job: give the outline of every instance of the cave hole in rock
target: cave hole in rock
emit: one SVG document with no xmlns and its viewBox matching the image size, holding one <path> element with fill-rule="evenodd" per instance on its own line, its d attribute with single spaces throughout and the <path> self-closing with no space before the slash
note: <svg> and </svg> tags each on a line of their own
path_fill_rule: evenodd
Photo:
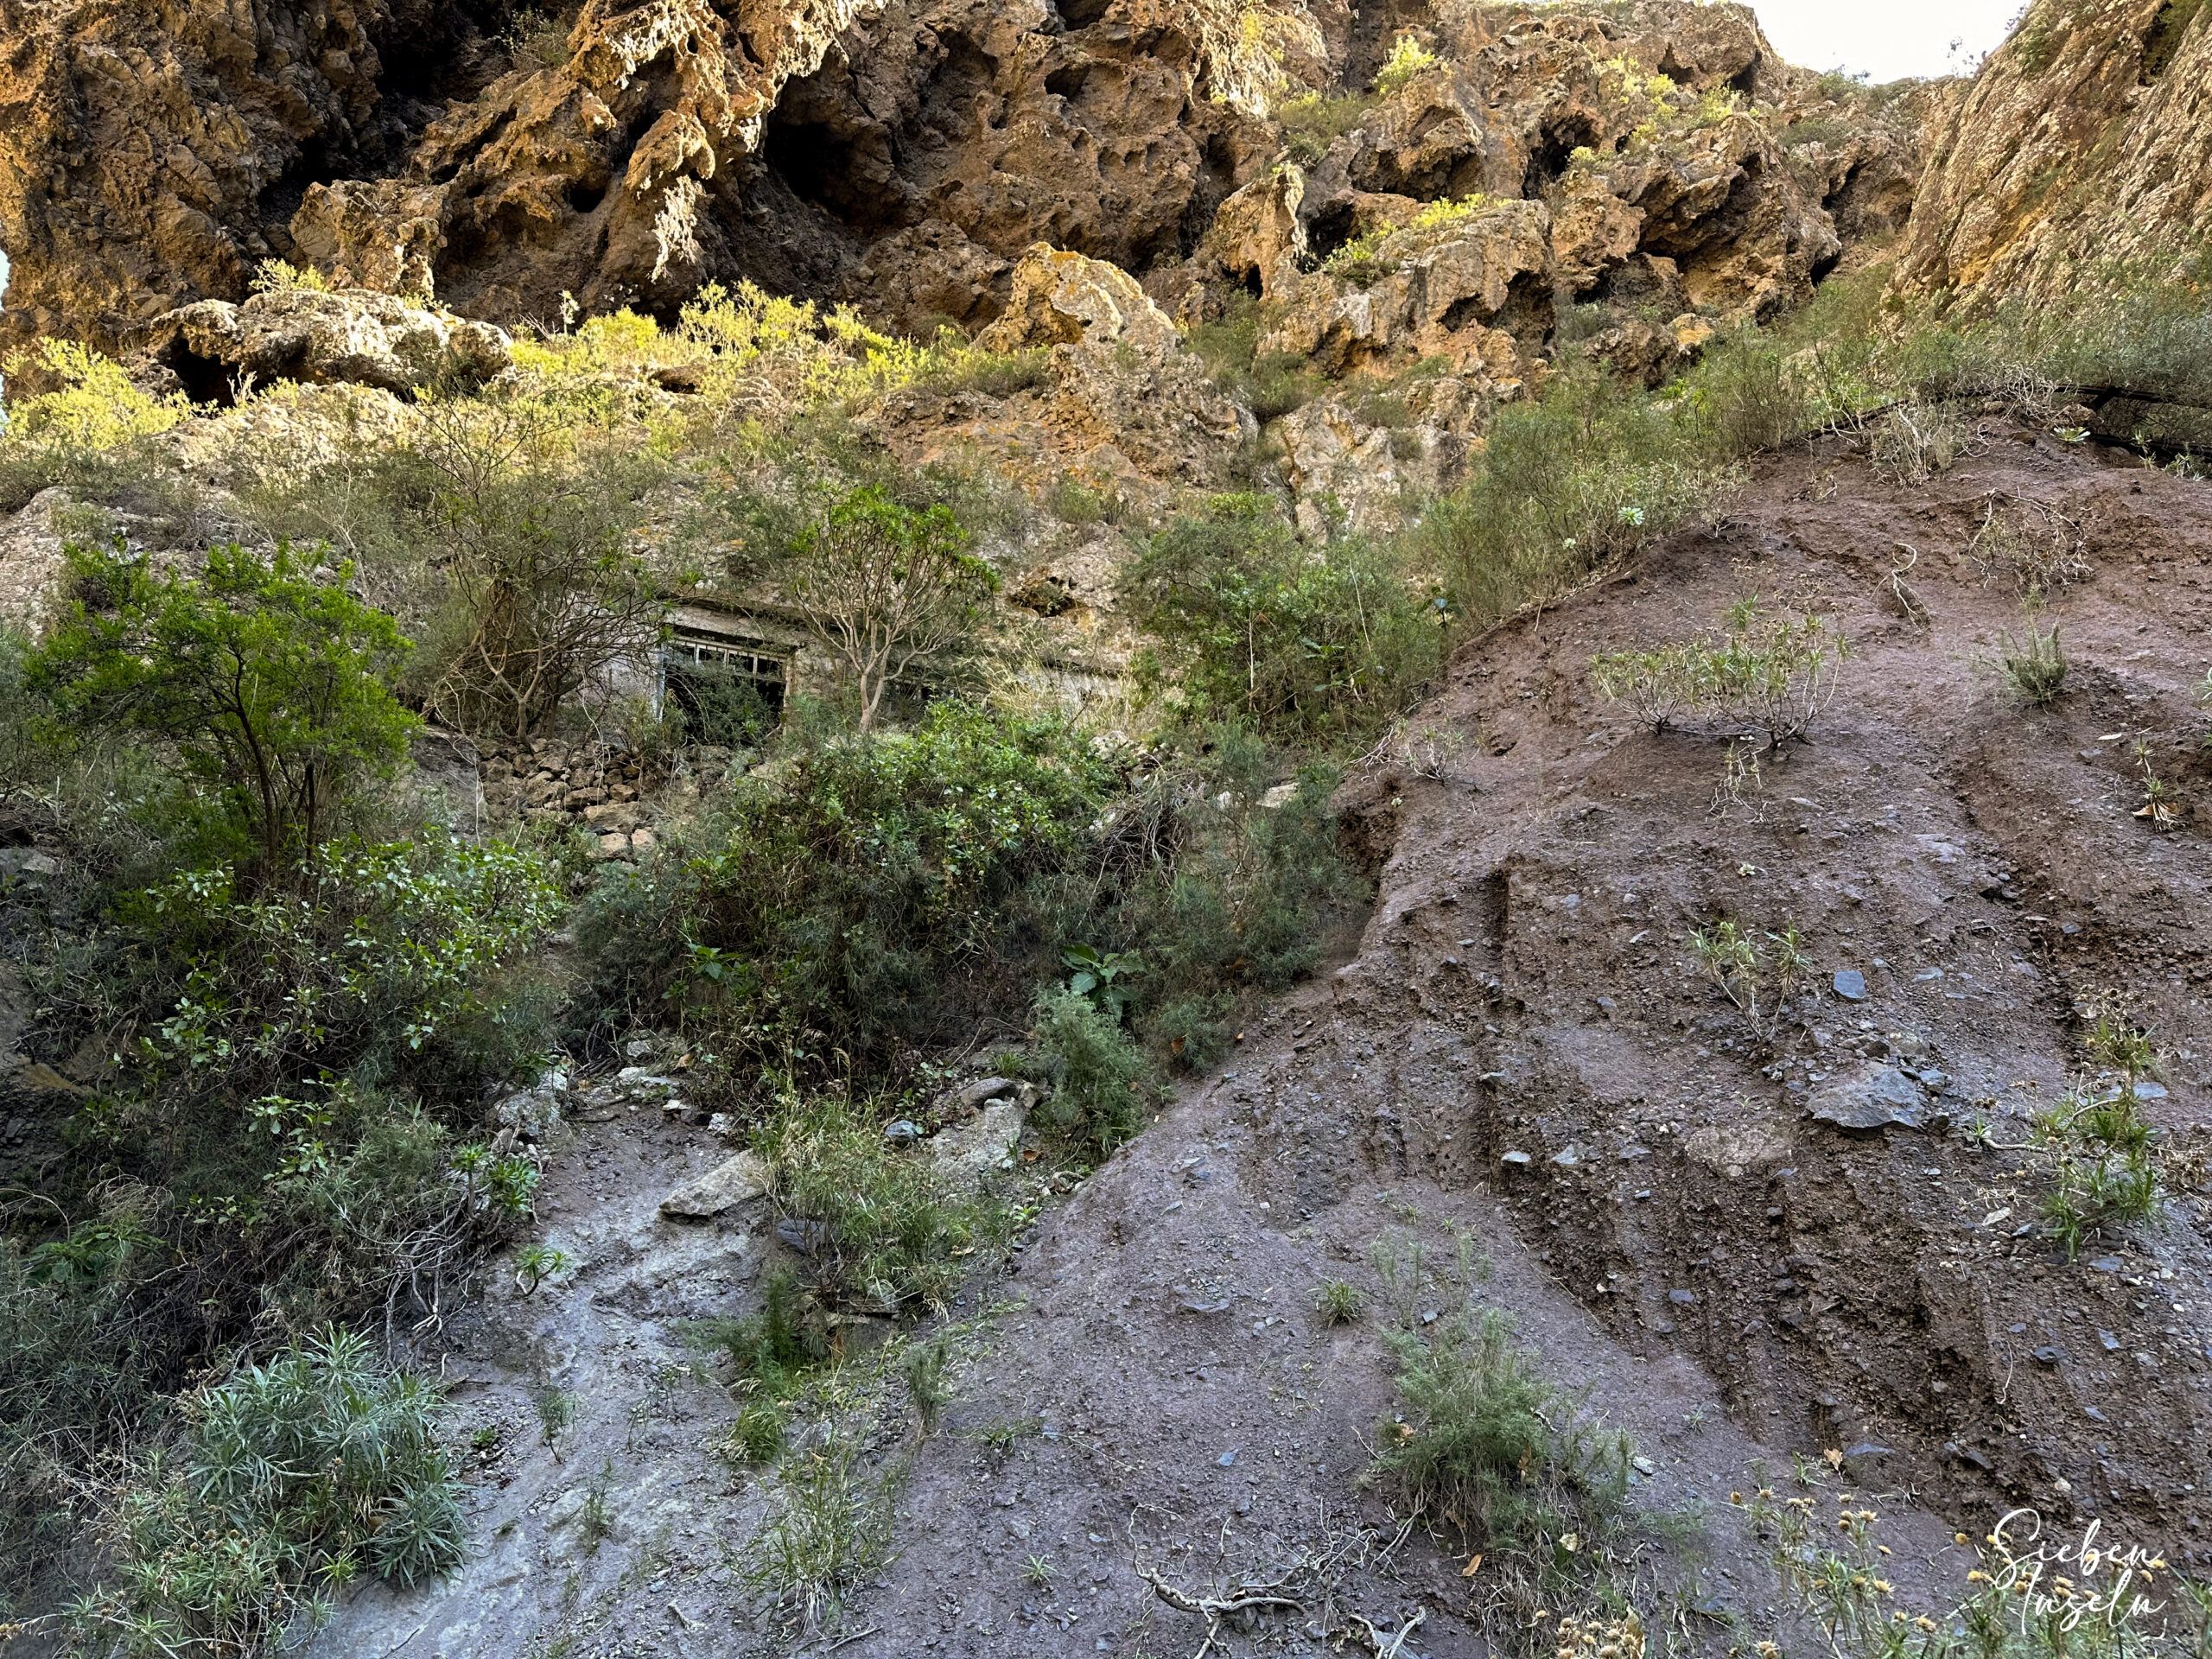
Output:
<svg viewBox="0 0 2212 1659">
<path fill-rule="evenodd" d="M 2180 48 L 2182 41 L 2202 7 L 2202 0 L 2170 0 L 2154 17 L 2145 34 L 2143 56 L 2139 67 L 2139 84 L 2148 85 L 2161 77 L 2171 67 Z"/>
<path fill-rule="evenodd" d="M 1050 94 L 1071 101 L 1078 98 L 1090 73 L 1090 65 L 1079 62 L 1063 66 L 1048 72 L 1045 79 L 1046 90 Z"/>
<path fill-rule="evenodd" d="M 1064 26 L 1070 30 L 1086 29 L 1101 21 L 1111 8 L 1112 0 L 1058 0 L 1058 11 Z"/>
<path fill-rule="evenodd" d="M 156 360 L 175 375 L 181 388 L 194 404 L 222 410 L 236 406 L 235 372 L 230 365 L 193 351 L 179 336 L 156 353 Z"/>
<path fill-rule="evenodd" d="M 1726 84 L 1730 89 L 1748 99 L 1755 97 L 1759 72 L 1763 66 L 1761 57 L 1756 53 L 1745 67 L 1728 79 Z"/>
<path fill-rule="evenodd" d="M 1599 140 L 1594 125 L 1586 117 L 1574 116 L 1546 125 L 1532 145 L 1522 194 L 1534 199 L 1559 181 L 1567 169 L 1572 154 L 1576 149 L 1595 149 Z"/>
<path fill-rule="evenodd" d="M 1353 238 L 1357 226 L 1355 203 L 1348 195 L 1317 208 L 1306 220 L 1307 239 L 1312 258 L 1317 266 Z"/>
<path fill-rule="evenodd" d="M 570 183 L 566 193 L 567 202 L 570 209 L 580 215 L 588 215 L 595 211 L 605 198 L 607 188 L 606 182 L 576 179 Z"/>
<path fill-rule="evenodd" d="M 822 123 L 801 119 L 779 120 L 772 117 L 765 131 L 762 157 L 798 198 L 849 224 L 865 227 L 885 223 L 899 203 L 895 182 L 887 192 L 868 188 L 869 179 L 890 179 L 891 169 L 881 150 L 880 137 L 865 133 L 861 143 Z"/>
</svg>

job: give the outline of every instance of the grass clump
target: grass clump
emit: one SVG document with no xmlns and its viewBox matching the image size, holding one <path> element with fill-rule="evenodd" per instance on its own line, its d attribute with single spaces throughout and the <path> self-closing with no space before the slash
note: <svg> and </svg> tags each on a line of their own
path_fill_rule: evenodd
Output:
<svg viewBox="0 0 2212 1659">
<path fill-rule="evenodd" d="M 811 1294 L 822 1304 L 894 1314 L 912 1307 L 942 1310 L 965 1273 L 964 1256 L 1003 1239 L 1011 1220 L 1007 1211 L 987 1198 L 962 1196 L 927 1160 L 902 1155 L 887 1145 L 876 1122 L 839 1095 L 805 1100 L 788 1094 L 753 1136 L 753 1147 L 767 1167 L 769 1201 L 807 1237 Z"/>
<path fill-rule="evenodd" d="M 801 1634 L 811 1635 L 835 1621 L 851 1590 L 887 1558 L 894 1535 L 891 1507 L 897 1483 L 896 1469 L 872 1478 L 864 1465 L 864 1448 L 854 1437 L 839 1433 L 816 1448 L 784 1461 L 767 1522 L 741 1552 L 740 1572 L 747 1586 L 768 1601 Z"/>
<path fill-rule="evenodd" d="M 1366 1296 L 1356 1287 L 1342 1280 L 1329 1280 L 1317 1286 L 1314 1294 L 1315 1308 L 1324 1325 L 1329 1326 L 1348 1325 L 1357 1322 L 1365 1314 Z"/>
<path fill-rule="evenodd" d="M 2149 1033 L 2133 1022 L 2115 997 L 2100 998 L 2084 1044 L 2095 1072 L 2076 1083 L 2060 1103 L 2033 1116 L 2031 1141 L 2050 1160 L 2052 1186 L 2043 1205 L 2047 1228 L 2073 1260 L 2087 1240 L 2111 1225 L 2145 1220 L 2157 1211 L 2161 1182 L 2153 1147 L 2153 1130 L 2141 1112 L 2138 1086 L 2157 1076 L 2157 1052 Z"/>
<path fill-rule="evenodd" d="M 923 1437 L 935 1433 L 945 1407 L 952 1401 L 953 1390 L 948 1373 L 950 1353 L 950 1343 L 943 1332 L 928 1342 L 910 1346 L 900 1367 Z"/>
<path fill-rule="evenodd" d="M 360 1336 L 327 1328 L 263 1366 L 249 1365 L 191 1405 L 192 1427 L 173 1466 L 156 1459 L 126 1491 L 118 1522 L 117 1583 L 79 1603 L 74 1614 L 88 1637 L 109 1640 L 117 1628 L 136 1633 L 149 1649 L 175 1651 L 189 1643 L 213 1651 L 253 1651 L 298 1617 L 317 1624 L 328 1612 L 328 1597 L 365 1571 L 403 1588 L 442 1574 L 460 1563 L 464 1541 L 457 1481 L 435 1438 L 435 1395 L 417 1379 L 380 1366 Z"/>
<path fill-rule="evenodd" d="M 2024 638 L 2005 632 L 1999 652 L 1999 668 L 2005 690 L 2016 705 L 2044 706 L 2055 701 L 2062 692 L 2071 665 L 2059 639 L 2059 630 L 2056 624 L 2047 629 L 2031 624 Z"/>
<path fill-rule="evenodd" d="M 1489 1550 L 1521 1550 L 1569 1534 L 1592 1538 L 1613 1519 L 1625 1494 L 1630 1448 L 1627 1437 L 1581 1421 L 1575 1402 L 1541 1379 L 1529 1354 L 1513 1342 L 1505 1316 L 1493 1311 L 1450 1316 L 1427 1335 L 1408 1330 L 1389 1336 L 1399 1366 L 1397 1387 L 1405 1410 L 1378 1423 L 1370 1480 L 1387 1479 L 1398 1485 L 1416 1516 L 1452 1525 L 1470 1544 Z"/>
</svg>

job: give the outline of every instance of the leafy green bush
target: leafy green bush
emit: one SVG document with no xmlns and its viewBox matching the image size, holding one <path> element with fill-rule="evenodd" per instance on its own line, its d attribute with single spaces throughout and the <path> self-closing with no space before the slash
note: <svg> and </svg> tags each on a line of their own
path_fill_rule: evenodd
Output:
<svg viewBox="0 0 2212 1659">
<path fill-rule="evenodd" d="M 1130 1137 L 1141 1127 L 1144 1110 L 1145 1056 L 1112 1014 L 1086 995 L 1069 989 L 1039 996 L 1035 1037 L 1055 1087 L 1044 1109 L 1052 1124 L 1072 1140 L 1104 1153 Z"/>
<path fill-rule="evenodd" d="M 914 1306 L 940 1310 L 966 1273 L 962 1258 L 983 1245 L 1002 1239 L 1009 1218 L 988 1197 L 963 1196 L 928 1160 L 905 1155 L 887 1144 L 878 1122 L 838 1095 L 806 1099 L 787 1094 L 753 1135 L 753 1148 L 767 1168 L 769 1202 L 809 1236 L 810 1288 L 820 1302 L 894 1315 Z"/>
<path fill-rule="evenodd" d="M 1427 1336 L 1403 1331 L 1389 1338 L 1400 1365 L 1397 1385 L 1407 1414 L 1379 1422 L 1369 1478 L 1389 1478 L 1400 1485 L 1416 1515 L 1451 1524 L 1478 1548 L 1503 1551 L 1581 1529 L 1593 1534 L 1612 1518 L 1625 1494 L 1630 1449 L 1626 1435 L 1603 1432 L 1580 1420 L 1576 1402 L 1541 1379 L 1529 1354 L 1514 1343 L 1505 1317 L 1492 1309 L 1478 1319 L 1454 1314 Z"/>
<path fill-rule="evenodd" d="M 1091 826 L 1116 782 L 1116 769 L 1064 723 L 1000 715 L 950 699 L 935 704 L 911 735 L 798 747 L 764 777 L 742 779 L 677 856 L 605 877 L 578 922 L 594 1003 L 607 1011 L 675 1003 L 754 1052 L 780 1056 L 788 1039 L 810 1052 L 824 1043 L 880 1060 L 895 1043 L 950 1032 L 949 1022 L 997 994 L 1026 1001 L 1033 979 L 1022 957 L 1019 894 L 1036 874 L 1069 868 L 1091 842 Z"/>
<path fill-rule="evenodd" d="M 512 995 L 527 982 L 509 976 L 560 916 L 563 904 L 541 860 L 503 842 L 474 843 L 429 833 L 404 844 L 329 843 L 308 860 L 293 890 L 281 894 L 241 894 L 229 871 L 193 870 L 149 889 L 125 910 L 150 948 L 137 992 L 164 1012 L 138 1045 L 137 1084 L 145 1110 L 169 1121 L 226 1103 L 293 1159 L 319 1164 L 327 1153 L 312 1130 L 322 1097 L 339 1082 L 459 1089 L 523 1068 L 542 1039 L 528 1026 L 538 1009 Z"/>
<path fill-rule="evenodd" d="M 241 874 L 249 887 L 269 883 L 321 839 L 357 782 L 396 769 L 414 721 L 391 694 L 385 677 L 409 647 L 390 620 L 346 592 L 345 569 L 320 582 L 285 543 L 266 559 L 234 543 L 210 550 L 204 577 L 161 571 L 119 542 L 106 550 L 73 543 L 65 550 L 67 579 L 75 596 L 25 665 L 27 686 L 52 700 L 55 721 L 75 727 L 131 731 L 156 739 L 175 754 L 206 818 L 209 849 L 219 857 L 246 855 Z"/>
<path fill-rule="evenodd" d="M 193 1426 L 174 1468 L 157 1458 L 133 1481 L 122 1503 L 115 1586 L 91 1596 L 75 1610 L 88 1637 L 110 1642 L 119 1627 L 137 1651 L 175 1651 L 188 1642 L 212 1652 L 255 1650 L 302 1614 L 314 1624 L 327 1614 L 329 1595 L 364 1570 L 404 1588 L 457 1567 L 464 1544 L 458 1481 L 435 1438 L 435 1395 L 417 1379 L 378 1364 L 363 1338 L 331 1327 L 263 1366 L 249 1365 L 192 1405 Z"/>
<path fill-rule="evenodd" d="M 1140 662 L 1140 674 L 1154 687 L 1167 687 L 1195 719 L 1243 718 L 1268 734 L 1300 742 L 1361 741 L 1396 715 L 1434 671 L 1446 612 L 1440 597 L 1421 593 L 1396 547 L 1354 537 L 1319 550 L 1300 543 L 1273 503 L 1256 495 L 1216 496 L 1200 515 L 1179 518 L 1149 542 L 1120 576 L 1122 601 L 1137 623 L 1159 642 Z"/>
</svg>

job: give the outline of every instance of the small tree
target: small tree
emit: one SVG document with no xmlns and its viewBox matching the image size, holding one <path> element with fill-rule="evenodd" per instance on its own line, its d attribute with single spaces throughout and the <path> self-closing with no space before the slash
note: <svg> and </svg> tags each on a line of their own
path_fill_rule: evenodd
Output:
<svg viewBox="0 0 2212 1659">
<path fill-rule="evenodd" d="M 137 731 L 173 744 L 185 772 L 218 799 L 226 830 L 250 853 L 249 887 L 269 878 L 287 856 L 319 844 L 349 786 L 365 775 L 388 774 L 403 756 L 414 720 L 393 698 L 385 679 L 410 647 L 391 620 L 346 592 L 347 566 L 330 582 L 313 580 L 287 543 L 266 557 L 233 543 L 210 550 L 204 575 L 156 570 L 118 538 L 111 549 L 71 543 L 64 553 L 73 601 L 25 666 L 28 684 L 52 698 L 58 724 Z"/>
<path fill-rule="evenodd" d="M 642 658 L 659 635 L 665 605 L 652 573 L 629 544 L 660 467 L 652 457 L 594 441 L 575 443 L 558 412 L 514 399 L 430 404 L 415 445 L 416 458 L 428 468 L 430 497 L 424 527 L 435 554 L 436 606 L 423 632 L 426 661 L 420 677 L 426 707 L 463 728 L 527 737 L 543 728 L 566 698 L 613 664 Z"/>
<path fill-rule="evenodd" d="M 856 684 L 860 698 L 859 729 L 873 730 L 887 687 L 918 665 L 942 658 L 963 641 L 975 625 L 982 601 L 998 584 L 990 566 L 969 550 L 971 537 L 942 504 L 919 512 L 899 505 L 878 486 L 855 489 L 800 536 L 795 550 L 801 563 L 793 592 L 809 628 Z"/>
</svg>

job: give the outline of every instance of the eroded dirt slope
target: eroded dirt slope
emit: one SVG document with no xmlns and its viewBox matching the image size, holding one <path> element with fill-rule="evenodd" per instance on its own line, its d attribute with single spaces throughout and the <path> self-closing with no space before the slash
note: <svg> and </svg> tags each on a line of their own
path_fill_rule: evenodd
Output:
<svg viewBox="0 0 2212 1659">
<path fill-rule="evenodd" d="M 1920 488 L 1880 483 L 1857 457 L 1826 450 L 1777 463 L 1715 528 L 1672 538 L 1632 572 L 1471 646 L 1425 720 L 1465 744 L 1433 779 L 1387 771 L 1365 783 L 1368 826 L 1393 848 L 1357 957 L 1305 993 L 1052 1221 L 1019 1277 L 1032 1300 L 961 1408 L 972 1421 L 1033 1417 L 1064 1427 L 1000 1463 L 950 1438 L 925 1452 L 905 1527 L 909 1548 L 866 1612 L 870 1654 L 1123 1651 L 1141 1626 L 1162 1652 L 1204 1625 L 1159 1608 L 1130 1570 L 1131 1538 L 1188 1581 L 1258 1564 L 1380 1513 L 1351 1481 L 1387 1387 L 1377 1338 L 1319 1330 L 1310 1287 L 1337 1275 L 1379 1289 L 1364 1258 L 1376 1236 L 1408 1229 L 1447 1255 L 1455 1226 L 1497 1263 L 1484 1297 L 1513 1314 L 1553 1371 L 1660 1455 L 1638 1501 L 1663 1508 L 1728 1491 L 1752 1455 L 1839 1450 L 1866 1485 L 1914 1495 L 1929 1521 L 1963 1522 L 2025 1503 L 2205 1560 L 2207 1253 L 2202 1194 L 2175 1191 L 2159 1223 L 2092 1243 L 2075 1262 L 2019 1228 L 2040 1199 L 2020 1158 L 1941 1131 L 1982 1112 L 2005 1143 L 2081 1060 L 2075 999 L 2096 988 L 2132 991 L 2169 1052 L 2164 1094 L 2147 1108 L 2177 1141 L 2201 1131 L 2207 1107 L 2208 772 L 2190 690 L 2212 653 L 2202 489 L 1993 423 L 1985 453 Z M 1686 637 L 1748 594 L 1813 604 L 1844 626 L 1858 652 L 1811 741 L 1769 770 L 1761 822 L 1711 817 L 1721 742 L 1632 728 L 1595 698 L 1586 668 L 1594 652 Z M 2089 572 L 2051 603 L 2076 664 L 2060 702 L 2026 715 L 1996 701 L 1984 662 L 2019 613 L 2013 572 L 1984 577 L 1966 550 L 1992 504 L 2043 503 L 2082 526 Z M 1687 932 L 1724 917 L 1808 935 L 1816 989 L 1769 1046 L 1689 962 Z M 1885 1067 L 1911 1072 L 1919 1128 L 1850 1132 L 1808 1117 L 1815 1093 Z M 1414 1551 L 1370 1608 L 1431 1606 L 1428 1651 L 1465 1652 L 1471 1586 Z M 2142 731 L 2190 808 L 2169 834 L 2145 826 L 2122 731 Z M 1755 1627 L 1768 1618 L 1774 1588 L 1719 1526 L 1713 1591 Z M 1018 1568 L 1046 1545 L 1068 1572 L 1046 1596 Z M 1891 576 L 1910 546 L 1923 624 L 1903 614 Z M 1866 999 L 1839 996 L 1834 976 L 1854 970 Z M 1726 1425 L 1685 1424 L 1715 1397 Z"/>
<path fill-rule="evenodd" d="M 1885 482 L 1839 442 L 1768 462 L 1719 522 L 1658 543 L 1633 569 L 1470 645 L 1414 727 L 1422 771 L 1386 757 L 1345 786 L 1351 832 L 1379 861 L 1378 905 L 1326 970 L 1252 1023 L 1238 1052 L 1045 1219 L 1008 1279 L 971 1283 L 956 1309 L 955 1398 L 934 1437 L 918 1437 L 893 1375 L 866 1446 L 871 1471 L 904 1467 L 894 1554 L 826 1636 L 797 1638 L 747 1591 L 745 1544 L 766 1513 L 761 1485 L 710 1455 L 730 1417 L 681 1320 L 747 1311 L 785 1248 L 760 1201 L 690 1228 L 654 1213 L 659 1194 L 721 1155 L 708 1135 L 624 1111 L 555 1155 L 550 1236 L 582 1265 L 536 1299 L 503 1289 L 458 1325 L 468 1424 L 493 1430 L 473 1479 L 477 1557 L 453 1583 L 419 1597 L 364 1592 L 308 1649 L 323 1656 L 509 1654 L 1175 1654 L 1198 1649 L 1205 1622 L 1163 1604 L 1140 1567 L 1187 1591 L 1334 1551 L 1344 1602 L 1389 1630 L 1426 1610 L 1408 1652 L 1471 1656 L 1503 1586 L 1416 1532 L 1392 1551 L 1389 1495 L 1358 1480 L 1394 1402 L 1384 1329 L 1472 1302 L 1504 1311 L 1544 1368 L 1645 1459 L 1630 1499 L 1649 1524 L 1629 1594 L 1692 1645 L 1811 1639 L 1729 1500 L 1758 1464 L 1835 1451 L 1851 1487 L 1881 1494 L 1901 1586 L 1926 1607 L 1970 1564 L 1946 1541 L 2018 1504 L 2204 1566 L 2211 1329 L 2203 1173 L 2212 761 L 2191 690 L 2212 657 L 2212 497 L 2203 486 L 1991 419 L 1978 453 L 1923 486 Z M 1744 804 L 1714 814 L 1722 739 L 1635 727 L 1592 691 L 1592 653 L 1688 638 L 1747 594 L 1817 608 L 1853 640 L 1839 697 Z M 2175 1147 L 2160 1217 L 2065 1255 L 2031 1230 L 2046 1186 L 2033 1160 L 2005 1149 L 2082 1063 L 2080 999 L 2127 993 L 2164 1050 L 2164 1082 L 2144 1105 Z M 1798 927 L 1815 965 L 1788 1017 L 1763 1034 L 1694 968 L 1687 935 L 1726 917 L 1759 932 Z M 1997 698 L 1990 659 L 2020 618 L 2019 560 L 2046 546 L 2071 577 L 2048 602 L 2074 662 L 2063 698 L 2030 713 Z M 2136 734 L 2184 810 L 2163 834 L 2137 817 Z M 1906 1124 L 1852 1131 L 1812 1116 L 1876 1084 Z M 1367 1319 L 1328 1328 L 1312 1297 L 1331 1278 L 1370 1294 Z M 548 1380 L 574 1395 L 576 1421 L 546 1448 L 531 1400 Z M 1321 1651 L 1281 1619 L 1234 1635 L 1236 1652 Z M 1375 1242 L 1419 1267 L 1396 1294 L 1375 1268 Z"/>
</svg>

